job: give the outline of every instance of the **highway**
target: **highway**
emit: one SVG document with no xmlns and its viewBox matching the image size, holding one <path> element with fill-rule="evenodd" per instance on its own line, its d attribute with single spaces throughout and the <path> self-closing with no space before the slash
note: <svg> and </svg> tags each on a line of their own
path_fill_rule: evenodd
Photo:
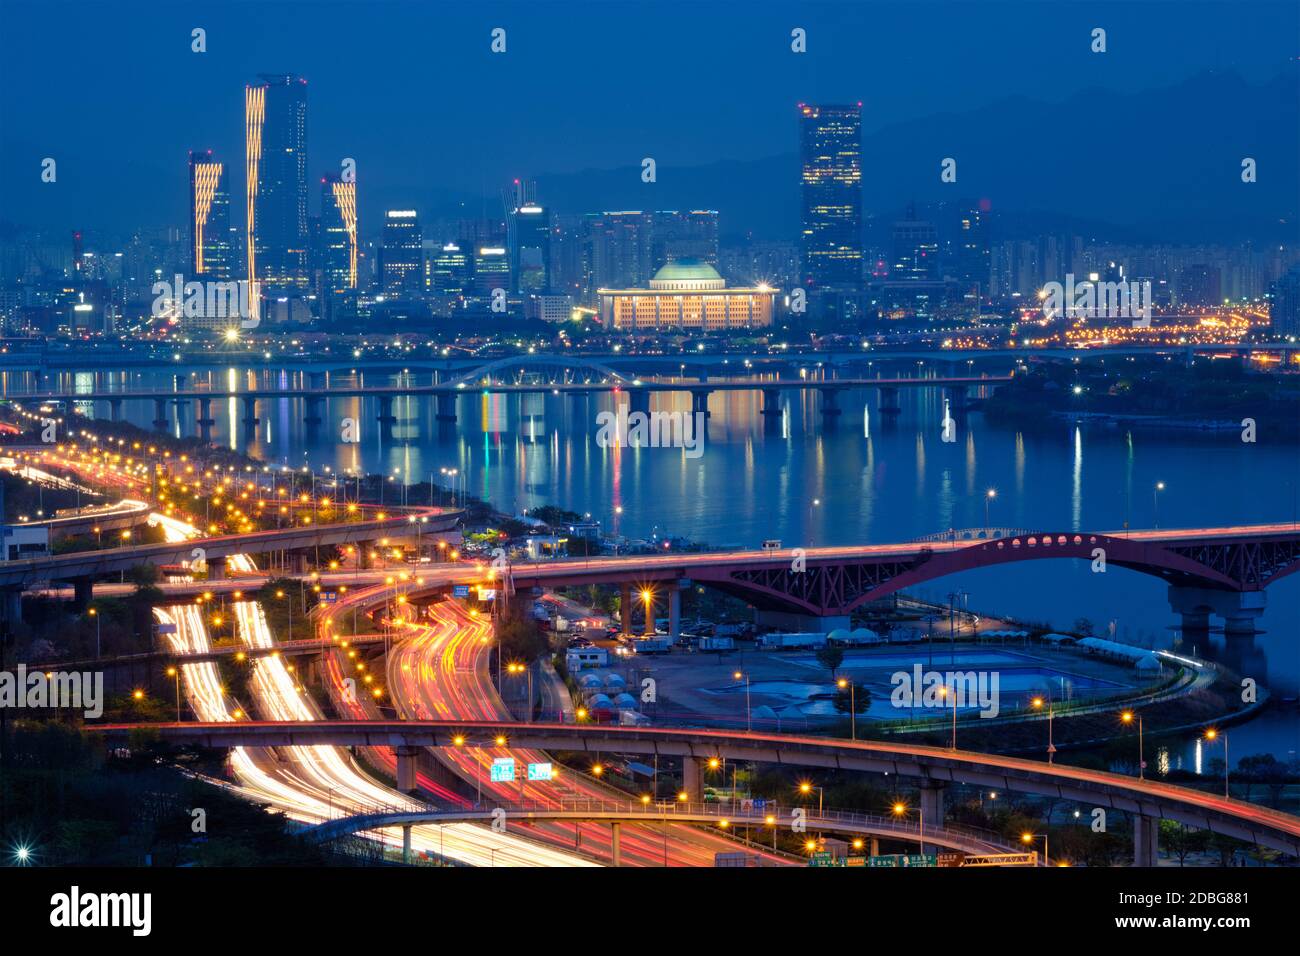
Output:
<svg viewBox="0 0 1300 956">
<path fill-rule="evenodd" d="M 487 749 L 502 735 L 513 747 L 538 749 L 667 756 L 700 760 L 719 758 L 852 772 L 868 772 L 945 783 L 966 783 L 994 790 L 1038 794 L 1136 814 L 1152 820 L 1167 819 L 1300 856 L 1300 817 L 1219 794 L 1103 771 L 1000 755 L 929 746 L 732 730 L 490 721 L 475 724 L 460 720 L 341 721 L 310 725 L 245 722 L 238 724 L 148 724 L 163 741 L 215 747 L 237 745 L 255 739 L 277 744 L 326 742 L 364 746 L 379 742 L 392 745 Z M 119 737 L 137 729 L 139 725 L 87 725 L 87 729 Z"/>
<path fill-rule="evenodd" d="M 286 748 L 238 747 L 231 751 L 231 766 L 243 796 L 284 812 L 289 819 L 315 824 L 339 815 L 399 808 L 422 810 L 422 805 L 370 779 L 342 748 L 325 745 Z M 591 862 L 474 824 L 461 823 L 413 828 L 412 848 L 471 865 L 586 866 Z M 279 721 L 318 721 L 322 717 L 281 657 L 264 656 L 251 663 L 253 702 L 260 713 Z M 187 698 L 200 720 L 233 721 L 247 718 L 246 705 L 231 700 L 222 687 L 217 666 L 209 661 L 180 665 Z M 176 632 L 167 636 L 175 651 L 202 655 L 211 649 L 200 610 L 196 605 L 180 605 L 154 611 L 160 623 L 176 625 Z M 274 642 L 259 603 L 241 600 L 234 603 L 240 639 L 251 648 L 269 649 Z M 194 529 L 178 520 L 156 515 L 170 538 L 191 535 Z M 252 569 L 251 559 L 235 558 L 246 569 Z"/>
<path fill-rule="evenodd" d="M 494 633 L 490 619 L 472 614 L 454 600 L 429 606 L 429 623 L 412 619 L 403 624 L 388 660 L 389 697 L 401 715 L 409 719 L 461 719 L 476 721 L 511 718 L 488 673 Z M 561 768 L 550 755 L 536 749 L 508 748 L 435 750 L 435 754 L 462 777 L 475 783 L 492 805 L 522 800 L 558 807 L 562 802 L 578 800 L 606 801 L 627 799 L 626 795 L 568 767 Z M 735 851 L 741 846 L 728 838 L 686 826 L 652 829 L 629 825 L 622 834 L 622 865 L 655 866 L 712 866 L 715 852 Z M 611 855 L 609 827 L 603 825 L 558 823 L 530 824 L 540 838 L 562 845 L 578 846 L 607 860 Z M 490 778 L 493 759 L 513 757 L 520 778 L 518 783 L 493 783 Z M 551 763 L 559 778 L 548 783 L 527 783 L 523 778 L 528 764 Z M 787 863 L 787 858 L 764 853 L 772 862 Z"/>
</svg>

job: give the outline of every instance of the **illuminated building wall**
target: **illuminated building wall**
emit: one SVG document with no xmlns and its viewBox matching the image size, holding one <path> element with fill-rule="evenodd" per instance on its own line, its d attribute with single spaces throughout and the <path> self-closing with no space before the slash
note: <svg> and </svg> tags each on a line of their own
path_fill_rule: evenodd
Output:
<svg viewBox="0 0 1300 956">
<path fill-rule="evenodd" d="M 260 282 L 264 290 L 305 292 L 308 287 L 307 250 L 308 244 L 308 209 L 306 175 L 306 81 L 297 76 L 262 74 L 258 83 L 245 87 L 246 202 L 248 278 Z"/>
<path fill-rule="evenodd" d="M 663 331 L 689 329 L 710 332 L 769 327 L 772 323 L 773 302 L 778 290 L 766 287 L 727 289 L 721 276 L 708 264 L 695 259 L 684 258 L 671 262 L 661 269 L 644 289 L 599 289 L 602 319 L 608 329 L 636 331 Z"/>
<path fill-rule="evenodd" d="M 211 150 L 189 152 L 190 193 L 189 198 L 189 251 L 187 271 L 194 276 L 222 280 L 231 277 L 233 267 L 230 230 L 229 199 L 224 180 L 224 164 L 214 161 Z"/>
<path fill-rule="evenodd" d="M 861 103 L 847 106 L 828 106 L 800 105 L 802 206 L 801 238 L 802 242 L 802 283 L 811 289 L 857 290 L 861 287 L 863 274 L 861 160 Z"/>
</svg>

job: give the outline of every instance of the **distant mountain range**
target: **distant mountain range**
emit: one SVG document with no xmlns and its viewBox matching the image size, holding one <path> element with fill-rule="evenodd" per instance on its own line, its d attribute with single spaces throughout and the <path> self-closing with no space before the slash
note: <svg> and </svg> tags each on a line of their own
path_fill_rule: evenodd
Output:
<svg viewBox="0 0 1300 956">
<path fill-rule="evenodd" d="M 1240 239 L 1296 240 L 1300 189 L 1300 63 L 1291 62 L 1271 81 L 1253 87 L 1234 72 L 1206 71 L 1172 87 L 1125 95 L 1099 89 L 1082 92 L 1061 103 L 1046 103 L 1018 95 L 970 112 L 937 115 L 890 125 L 864 134 L 862 154 L 865 214 L 893 220 L 910 200 L 987 199 L 1002 215 L 1000 231 L 1031 233 L 1064 229 L 1122 239 L 1189 241 Z M 799 156 L 795 152 L 749 161 L 726 161 L 681 170 L 659 165 L 655 185 L 641 184 L 639 166 L 539 177 L 539 196 L 557 210 L 668 208 L 714 208 L 720 210 L 723 232 L 770 239 L 797 236 L 799 213 Z M 940 163 L 946 156 L 957 159 L 957 183 L 940 182 Z M 1242 158 L 1256 159 L 1258 178 L 1252 185 L 1241 182 Z M 789 139 L 796 143 L 797 127 L 792 117 Z"/>
<path fill-rule="evenodd" d="M 1082 92 L 1059 104 L 1010 96 L 973 111 L 930 116 L 873 129 L 868 112 L 863 145 L 864 212 L 883 225 L 896 218 L 909 201 L 985 199 L 998 214 L 998 236 L 1065 230 L 1116 239 L 1174 241 L 1297 240 L 1300 203 L 1300 59 L 1266 82 L 1251 86 L 1236 72 L 1206 71 L 1170 87 L 1125 94 L 1099 89 Z M 788 129 L 776 131 L 793 149 L 781 155 L 680 168 L 659 164 L 655 184 L 642 184 L 639 165 L 537 176 L 540 199 L 555 210 L 572 213 L 617 209 L 718 208 L 725 236 L 751 233 L 759 239 L 795 239 L 799 220 L 798 121 L 791 115 Z M 57 192 L 33 183 L 41 152 L 9 131 L 0 162 L 0 218 L 25 225 L 129 232 L 139 225 L 183 224 L 187 186 L 183 152 L 173 151 L 175 161 L 161 166 L 157 149 L 143 156 L 128 155 L 118 144 L 102 144 L 83 155 L 61 157 Z M 370 188 L 362 181 L 362 231 L 375 236 L 383 208 L 411 205 L 416 196 L 423 217 L 501 215 L 500 198 L 458 195 L 434 183 L 390 183 Z M 232 222 L 242 224 L 242 169 L 232 177 Z M 957 159 L 957 183 L 940 182 L 940 163 L 946 156 Z M 1243 157 L 1258 161 L 1258 182 L 1241 182 Z"/>
</svg>

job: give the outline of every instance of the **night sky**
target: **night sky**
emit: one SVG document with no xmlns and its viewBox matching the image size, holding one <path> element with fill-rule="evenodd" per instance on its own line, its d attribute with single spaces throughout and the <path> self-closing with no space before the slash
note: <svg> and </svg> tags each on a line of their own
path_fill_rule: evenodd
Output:
<svg viewBox="0 0 1300 956">
<path fill-rule="evenodd" d="M 886 4 L 559 2 L 539 0 L 516 4 L 380 3 L 17 3 L 5 0 L 0 38 L 0 220 L 64 228 L 71 218 L 106 229 L 175 221 L 184 207 L 185 154 L 190 147 L 212 147 L 234 167 L 232 214 L 241 221 L 243 86 L 260 72 L 295 72 L 309 79 L 309 183 L 345 156 L 357 158 L 364 199 L 410 194 L 417 204 L 450 194 L 493 197 L 508 177 L 635 165 L 647 154 L 666 167 L 789 154 L 796 148 L 795 102 L 864 101 L 864 133 L 893 122 L 972 110 L 1015 95 L 1053 102 L 1094 87 L 1125 94 L 1177 83 L 1207 69 L 1234 70 L 1252 84 L 1276 76 L 1299 51 L 1296 4 L 922 3 Z M 59 158 L 60 189 L 41 189 L 38 166 L 45 155 Z M 1108 29 L 1108 54 L 1091 55 L 1089 32 L 1096 25 Z M 489 52 L 489 31 L 497 25 L 508 29 L 506 55 Z M 807 28 L 809 53 L 790 53 L 790 28 Z M 190 28 L 206 28 L 208 53 L 190 52 Z"/>
</svg>

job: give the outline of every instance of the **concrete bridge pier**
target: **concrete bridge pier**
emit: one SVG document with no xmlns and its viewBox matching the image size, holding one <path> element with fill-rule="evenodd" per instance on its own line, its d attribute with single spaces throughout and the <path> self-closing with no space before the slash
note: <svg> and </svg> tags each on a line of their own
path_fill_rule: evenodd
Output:
<svg viewBox="0 0 1300 956">
<path fill-rule="evenodd" d="M 706 421 L 711 415 L 708 407 L 708 401 L 711 390 L 707 389 L 692 389 L 692 412 L 697 415 L 702 413 Z"/>
<path fill-rule="evenodd" d="M 630 404 L 629 413 L 640 412 L 644 414 L 649 414 L 650 408 L 650 398 L 649 391 L 643 387 L 628 388 L 626 392 Z"/>
<path fill-rule="evenodd" d="M 393 427 L 398 419 L 393 413 L 393 397 L 390 395 L 380 395 L 380 431 L 387 436 L 393 432 Z"/>
<path fill-rule="evenodd" d="M 305 415 L 304 422 L 309 426 L 319 426 L 322 422 L 323 418 L 322 416 L 324 399 L 319 396 L 307 396 L 305 399 Z"/>
<path fill-rule="evenodd" d="M 702 774 L 701 761 L 697 758 L 689 756 L 683 757 L 682 790 L 687 796 L 687 802 L 694 803 L 699 803 L 703 801 L 702 782 Z"/>
<path fill-rule="evenodd" d="M 882 416 L 896 416 L 901 413 L 900 398 L 900 389 L 895 386 L 879 387 L 879 411 Z"/>
<path fill-rule="evenodd" d="M 93 588 L 94 578 L 87 576 L 72 579 L 74 591 L 73 609 L 79 612 L 85 610 L 90 604 L 93 599 Z"/>
<path fill-rule="evenodd" d="M 22 623 L 22 596 L 23 590 L 20 586 L 12 588 L 4 588 L 0 595 L 0 615 L 10 625 Z"/>
<path fill-rule="evenodd" d="M 621 824 L 618 822 L 611 822 L 611 866 L 616 867 L 621 866 Z"/>
<path fill-rule="evenodd" d="M 122 403 L 122 399 L 110 399 L 108 403 L 109 411 L 109 420 L 113 422 L 117 422 L 121 421 Z"/>
<path fill-rule="evenodd" d="M 408 865 L 411 863 L 412 847 L 412 825 L 402 825 L 402 857 L 403 863 Z"/>
<path fill-rule="evenodd" d="M 227 557 L 217 557 L 209 559 L 205 562 L 207 569 L 207 579 L 210 581 L 225 580 L 227 577 Z"/>
<path fill-rule="evenodd" d="M 944 819 L 944 791 L 947 785 L 941 781 L 923 780 L 919 788 L 920 808 L 927 827 L 942 828 Z"/>
<path fill-rule="evenodd" d="M 829 421 L 841 415 L 842 411 L 838 406 L 838 397 L 839 387 L 826 387 L 818 389 L 821 395 L 821 406 L 820 410 L 824 420 Z"/>
<path fill-rule="evenodd" d="M 653 590 L 649 589 L 639 595 L 643 608 L 644 613 L 643 632 L 644 637 L 655 637 L 655 598 Z"/>
<path fill-rule="evenodd" d="M 963 385 L 945 386 L 944 391 L 949 400 L 950 410 L 954 418 L 963 416 L 968 412 L 969 396 L 968 386 Z"/>
<path fill-rule="evenodd" d="M 206 442 L 211 439 L 211 429 L 215 422 L 211 413 L 211 398 L 199 398 L 198 403 L 198 413 L 196 421 L 201 439 Z"/>
<path fill-rule="evenodd" d="M 632 620 L 631 616 L 632 596 L 631 584 L 625 584 L 620 585 L 620 619 L 621 633 L 627 635 L 632 634 Z"/>
<path fill-rule="evenodd" d="M 453 423 L 457 421 L 456 406 L 456 394 L 448 392 L 446 393 L 441 392 L 437 394 L 437 410 L 436 417 L 437 421 Z"/>
<path fill-rule="evenodd" d="M 327 376 L 325 372 L 310 372 L 308 378 L 309 387 L 313 389 L 323 389 L 327 387 Z"/>
<path fill-rule="evenodd" d="M 1133 817 L 1134 852 L 1134 867 L 1156 867 L 1158 856 L 1158 838 L 1160 819 L 1139 814 Z"/>
<path fill-rule="evenodd" d="M 681 601 L 681 582 L 671 582 L 667 588 L 669 625 L 668 631 L 669 639 L 675 642 L 680 635 Z"/>
<path fill-rule="evenodd" d="M 879 838 L 875 837 L 870 837 L 868 843 L 868 856 L 880 856 L 880 847 Z"/>
<path fill-rule="evenodd" d="M 1255 591 L 1233 591 L 1194 587 L 1170 586 L 1167 592 L 1172 611 L 1183 616 L 1184 626 L 1204 626 L 1208 636 L 1208 618 L 1211 613 L 1223 618 L 1225 638 L 1252 638 L 1257 632 L 1256 623 L 1266 607 L 1266 594 L 1263 590 Z"/>
<path fill-rule="evenodd" d="M 259 424 L 259 419 L 257 415 L 257 400 L 255 396 L 245 396 L 243 399 L 243 411 L 242 422 L 246 428 L 251 429 Z"/>
<path fill-rule="evenodd" d="M 397 762 L 396 771 L 397 787 L 400 791 L 410 794 L 416 793 L 418 789 L 417 778 L 417 759 L 420 751 L 420 747 L 410 746 L 399 746 L 394 748 Z"/>
<path fill-rule="evenodd" d="M 767 419 L 779 419 L 782 414 L 782 410 L 780 406 L 780 390 L 776 388 L 763 388 L 762 393 L 763 399 L 762 403 L 761 414 Z"/>
<path fill-rule="evenodd" d="M 168 428 L 169 422 L 166 416 L 166 399 L 160 398 L 154 399 L 155 409 L 155 417 L 152 423 L 156 430 L 164 431 Z"/>
</svg>

